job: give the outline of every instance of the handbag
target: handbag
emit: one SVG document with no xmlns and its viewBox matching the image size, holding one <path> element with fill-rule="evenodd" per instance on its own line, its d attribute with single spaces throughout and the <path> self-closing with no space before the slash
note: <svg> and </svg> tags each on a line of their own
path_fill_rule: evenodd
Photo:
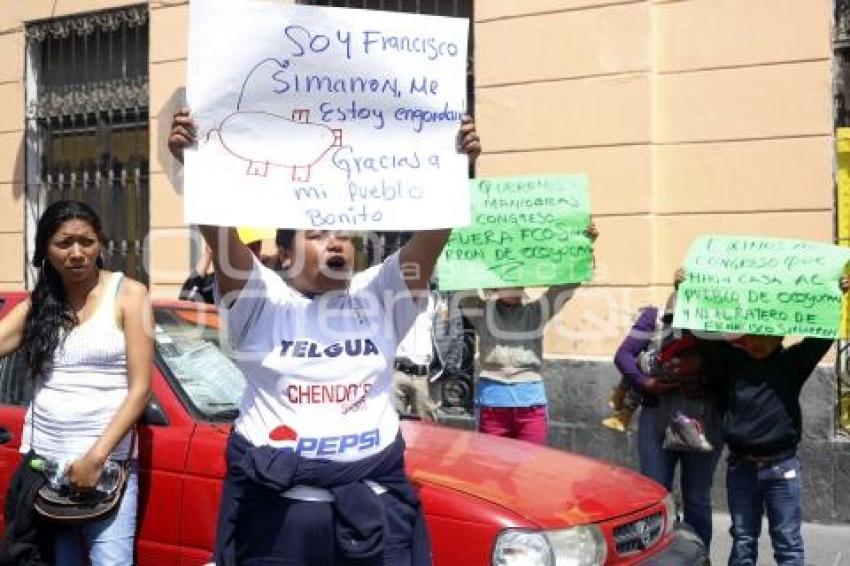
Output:
<svg viewBox="0 0 850 566">
<path fill-rule="evenodd" d="M 656 431 L 663 439 L 662 448 L 666 450 L 685 452 L 712 452 L 719 436 L 718 420 L 717 413 L 713 399 L 708 394 L 688 395 L 678 390 L 659 396 Z M 663 378 L 665 374 L 665 363 L 674 358 L 695 349 L 698 345 L 696 337 L 688 331 L 683 331 L 679 334 L 673 333 L 670 328 L 665 328 L 657 346 L 658 350 L 653 359 L 655 374 Z"/>
<path fill-rule="evenodd" d="M 666 395 L 658 404 L 662 407 L 661 414 L 667 415 L 661 422 L 666 423 L 662 448 L 668 450 L 686 452 L 711 452 L 715 449 L 711 439 L 716 423 L 715 410 L 710 398 L 689 398 L 678 393 Z"/>
<path fill-rule="evenodd" d="M 133 428 L 128 458 L 119 469 L 118 477 L 115 487 L 108 493 L 104 493 L 94 490 L 87 492 L 76 492 L 66 486 L 57 491 L 49 483 L 45 483 L 39 490 L 35 499 L 34 508 L 41 516 L 52 521 L 68 524 L 76 524 L 105 518 L 118 509 L 124 494 L 130 473 L 132 455 L 135 448 L 136 438 L 136 432 Z"/>
</svg>

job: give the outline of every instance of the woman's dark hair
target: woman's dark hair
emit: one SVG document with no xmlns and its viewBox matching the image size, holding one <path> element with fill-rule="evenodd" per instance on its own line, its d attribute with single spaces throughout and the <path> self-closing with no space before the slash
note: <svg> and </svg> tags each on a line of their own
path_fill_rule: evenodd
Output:
<svg viewBox="0 0 850 566">
<path fill-rule="evenodd" d="M 69 302 L 60 276 L 47 258 L 47 252 L 49 241 L 64 222 L 71 220 L 80 220 L 90 224 L 100 243 L 104 241 L 100 219 L 92 209 L 82 202 L 67 200 L 52 203 L 44 212 L 38 222 L 35 240 L 35 248 L 32 263 L 39 270 L 35 287 L 31 294 L 31 305 L 24 324 L 23 347 L 27 362 L 33 377 L 44 376 L 49 372 L 55 350 L 60 340 L 61 330 L 69 330 L 77 324 L 78 320 Z M 98 256 L 96 265 L 99 269 L 103 267 L 103 258 Z"/>
<path fill-rule="evenodd" d="M 281 247 L 287 250 L 291 250 L 295 234 L 295 230 L 291 229 L 278 229 L 276 233 L 275 242 L 278 247 Z"/>
</svg>

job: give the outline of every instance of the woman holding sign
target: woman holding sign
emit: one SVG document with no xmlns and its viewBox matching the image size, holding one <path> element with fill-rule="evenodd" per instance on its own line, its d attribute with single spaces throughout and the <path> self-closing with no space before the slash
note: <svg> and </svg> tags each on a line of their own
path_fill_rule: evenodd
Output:
<svg viewBox="0 0 850 566">
<path fill-rule="evenodd" d="M 548 403 L 540 367 L 543 359 L 543 330 L 548 321 L 557 314 L 571 297 L 577 284 L 550 286 L 538 300 L 528 300 L 525 288 L 506 288 L 485 291 L 485 301 L 477 296 L 462 297 L 461 304 L 464 314 L 474 326 L 479 339 L 480 374 L 476 382 L 475 400 L 477 429 L 481 432 L 542 444 L 546 443 L 548 435 Z M 594 242 L 599 235 L 596 226 L 591 222 L 585 233 Z"/>
<path fill-rule="evenodd" d="M 747 334 L 726 336 L 726 341 L 718 343 L 714 352 L 704 360 L 710 373 L 718 382 L 718 394 L 724 410 L 722 425 L 723 438 L 729 450 L 726 475 L 727 497 L 732 523 L 730 530 L 733 539 L 728 565 L 747 566 L 758 563 L 758 541 L 766 513 L 776 563 L 785 566 L 801 566 L 805 563 L 803 538 L 801 533 L 803 484 L 801 464 L 796 450 L 803 436 L 803 422 L 800 398 L 804 385 L 833 344 L 831 339 L 808 337 L 788 347 L 783 346 L 784 336 Z M 850 290 L 850 279 L 843 275 L 837 284 L 844 295 Z"/>
<path fill-rule="evenodd" d="M 224 313 L 237 364 L 244 372 L 247 384 L 235 428 L 227 446 L 227 472 L 219 518 L 216 557 L 218 566 L 249 563 L 307 565 L 430 564 L 429 543 L 420 504 L 404 472 L 404 445 L 393 403 L 392 375 L 395 350 L 417 315 L 419 305 L 413 296 L 426 292 L 435 262 L 447 240 L 450 230 L 419 231 L 398 253 L 365 272 L 353 274 L 355 247 L 349 233 L 310 230 L 278 230 L 276 240 L 286 280 L 260 265 L 231 228 L 204 226 L 201 230 L 213 253 L 219 306 Z M 187 110 L 175 114 L 168 146 L 180 161 L 184 148 L 195 142 L 194 127 Z M 482 150 L 472 119 L 465 118 L 458 136 L 458 147 L 473 161 Z"/>
</svg>

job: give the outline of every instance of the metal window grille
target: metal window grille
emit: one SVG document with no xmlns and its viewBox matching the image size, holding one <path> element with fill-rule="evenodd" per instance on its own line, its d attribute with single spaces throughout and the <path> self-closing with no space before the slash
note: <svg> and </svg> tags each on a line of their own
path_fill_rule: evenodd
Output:
<svg viewBox="0 0 850 566">
<path fill-rule="evenodd" d="M 433 15 L 453 17 L 463 17 L 472 20 L 473 12 L 473 0 L 301 0 L 301 4 L 320 6 L 380 10 L 429 15 Z M 375 239 L 370 239 L 369 244 L 377 243 L 378 249 L 367 249 L 368 262 L 372 264 L 385 258 L 396 251 L 410 239 L 412 232 L 378 232 Z M 468 112 L 473 115 L 474 103 L 474 79 L 473 50 L 474 42 L 473 33 L 474 27 L 470 26 L 467 55 L 467 98 Z"/>
<path fill-rule="evenodd" d="M 34 380 L 31 378 L 29 368 L 26 363 L 26 359 L 22 351 L 18 351 L 4 358 L 0 358 L 0 403 L 7 405 L 25 406 L 32 400 Z"/>
<path fill-rule="evenodd" d="M 31 208 L 39 213 L 52 202 L 68 198 L 86 202 L 100 214 L 105 234 L 104 257 L 108 268 L 122 272 L 147 283 L 147 273 L 142 263 L 143 247 L 149 228 L 148 55 L 148 7 L 143 5 L 35 22 L 25 25 L 28 57 L 27 100 L 27 193 Z"/>
<path fill-rule="evenodd" d="M 836 48 L 843 48 L 850 47 L 850 0 L 835 0 L 835 10 L 834 43 Z"/>
</svg>

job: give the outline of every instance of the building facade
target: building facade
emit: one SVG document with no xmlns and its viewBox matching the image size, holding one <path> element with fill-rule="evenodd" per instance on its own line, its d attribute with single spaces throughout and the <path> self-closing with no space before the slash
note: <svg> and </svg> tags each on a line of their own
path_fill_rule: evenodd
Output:
<svg viewBox="0 0 850 566">
<path fill-rule="evenodd" d="M 545 341 L 554 418 L 553 443 L 601 456 L 625 458 L 634 439 L 598 429 L 609 389 L 617 381 L 610 357 L 641 305 L 663 301 L 692 238 L 709 232 L 788 237 L 834 243 L 837 237 L 835 126 L 846 125 L 843 92 L 842 0 L 429 0 L 312 2 L 471 16 L 474 41 L 472 73 L 475 116 L 485 147 L 477 169 L 480 175 L 564 172 L 585 172 L 589 177 L 594 217 L 600 231 L 595 279 L 582 287 L 547 330 Z M 190 229 L 184 224 L 180 174 L 165 145 L 172 113 L 184 103 L 189 2 L 165 0 L 143 3 L 119 0 L 0 0 L 0 289 L 23 288 L 31 278 L 25 265 L 37 212 L 52 195 L 85 195 L 115 218 L 110 253 L 116 264 L 148 281 L 155 296 L 174 298 L 191 265 Z M 841 438 L 838 414 L 840 376 L 828 365 L 820 368 L 805 390 L 807 435 L 803 450 L 811 480 L 847 485 L 850 450 Z M 810 484 L 806 510 L 816 518 L 850 520 L 850 495 L 840 489 L 815 494 Z M 88 102 L 96 106 L 80 112 L 75 88 L 92 82 L 124 89 L 121 100 Z M 118 22 L 83 22 L 78 17 L 113 8 L 124 8 Z M 118 75 L 101 66 L 108 53 L 124 62 Z M 99 149 L 86 154 L 80 136 L 100 140 Z M 64 31 L 49 24 L 73 16 Z M 75 51 L 56 56 L 56 44 Z M 51 108 L 46 91 L 59 98 Z"/>
</svg>

